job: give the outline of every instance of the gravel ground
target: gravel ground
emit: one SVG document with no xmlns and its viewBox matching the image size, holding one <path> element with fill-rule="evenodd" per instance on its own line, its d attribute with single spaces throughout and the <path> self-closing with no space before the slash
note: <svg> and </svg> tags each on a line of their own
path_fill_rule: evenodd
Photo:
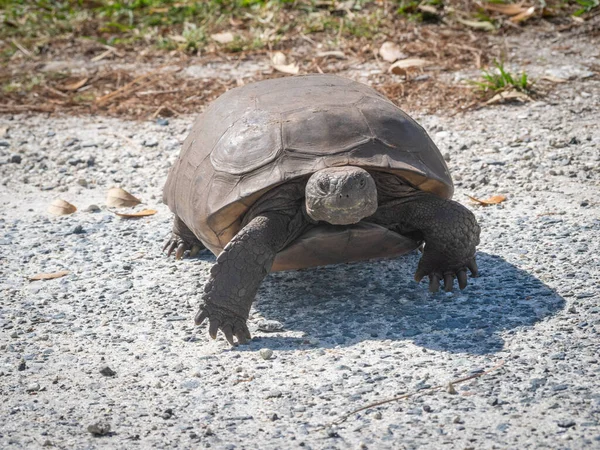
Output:
<svg viewBox="0 0 600 450">
<path fill-rule="evenodd" d="M 554 57 L 545 46 L 528 66 L 539 75 L 551 69 L 570 79 L 543 100 L 520 106 L 499 106 L 450 117 L 416 115 L 444 152 L 457 186 L 455 199 L 468 204 L 467 194 L 482 198 L 502 192 L 509 200 L 497 206 L 473 208 L 483 229 L 478 259 L 482 274 L 464 292 L 428 294 L 426 284 L 411 281 L 419 256 L 271 274 L 263 283 L 249 321 L 254 338 L 250 344 L 232 349 L 222 340 L 211 341 L 205 329 L 194 328 L 192 318 L 214 257 L 208 254 L 176 262 L 160 253 L 171 228 L 171 215 L 160 200 L 162 185 L 192 122 L 190 117 L 156 123 L 90 117 L 0 116 L 0 292 L 0 390 L 4 404 L 0 410 L 0 448 L 236 448 L 550 448 L 581 449 L 600 448 L 600 260 L 600 128 L 600 79 L 591 76 L 587 65 L 599 57 L 566 52 Z M 133 221 L 118 218 L 104 206 L 106 190 L 117 185 L 140 197 L 157 215 Z M 45 211 L 54 198 L 63 198 L 79 207 L 75 214 L 56 218 Z M 414 396 L 351 414 L 343 424 L 329 425 L 350 411 L 407 392 Z M 57 280 L 28 282 L 28 276 L 68 269 L 70 274 Z M 447 382 L 504 364 L 492 372 L 449 388 Z M 257 328 L 280 323 L 284 330 L 268 333 Z M 426 388 L 444 385 L 438 392 Z"/>
</svg>

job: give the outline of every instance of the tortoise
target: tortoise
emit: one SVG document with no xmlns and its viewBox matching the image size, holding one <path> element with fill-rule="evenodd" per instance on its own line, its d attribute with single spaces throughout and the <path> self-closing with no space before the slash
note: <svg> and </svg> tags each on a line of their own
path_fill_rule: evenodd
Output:
<svg viewBox="0 0 600 450">
<path fill-rule="evenodd" d="M 194 256 L 204 247 L 216 255 L 195 321 L 198 325 L 209 319 L 209 335 L 214 339 L 220 329 L 231 344 L 247 342 L 251 337 L 246 323 L 253 300 L 263 279 L 269 272 L 401 255 L 421 247 L 423 252 L 414 277 L 417 282 L 428 275 L 430 291 L 436 292 L 443 280 L 445 290 L 452 291 L 455 276 L 461 290 L 467 285 L 467 268 L 477 277 L 475 254 L 481 230 L 472 212 L 451 198 L 454 190 L 451 177 L 441 153 L 423 128 L 388 99 L 367 85 L 337 76 L 316 74 L 265 80 L 229 90 L 214 101 L 196 121 L 169 173 L 162 198 L 175 215 L 172 234 L 164 249 L 179 259 L 188 251 Z"/>
</svg>

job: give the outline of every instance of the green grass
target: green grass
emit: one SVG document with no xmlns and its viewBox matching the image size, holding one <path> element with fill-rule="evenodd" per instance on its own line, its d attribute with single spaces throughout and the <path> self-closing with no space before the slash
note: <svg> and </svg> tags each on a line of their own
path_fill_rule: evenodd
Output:
<svg viewBox="0 0 600 450">
<path fill-rule="evenodd" d="M 581 8 L 574 12 L 574 15 L 579 16 L 580 16 L 591 11 L 596 8 L 600 6 L 600 0 L 576 0 L 576 2 L 580 7 Z"/>
<path fill-rule="evenodd" d="M 489 70 L 482 70 L 481 81 L 472 81 L 472 83 L 484 92 L 498 92 L 510 88 L 526 93 L 530 91 L 531 83 L 527 74 L 523 72 L 519 75 L 512 74 L 504 67 L 504 63 L 496 60 L 493 62 L 494 68 Z"/>
<path fill-rule="evenodd" d="M 338 1 L 325 2 L 314 0 L 0 0 L 0 59 L 7 60 L 17 49 L 10 43 L 14 39 L 35 53 L 43 51 L 43 41 L 62 36 L 73 38 L 88 38 L 110 45 L 135 47 L 136 43 L 153 43 L 156 49 L 196 52 L 213 43 L 210 34 L 231 30 L 236 36 L 235 42 L 220 46 L 224 51 L 235 52 L 261 49 L 291 35 L 320 33 L 324 41 L 338 46 L 340 39 L 359 39 L 375 41 L 393 32 L 397 20 L 404 18 L 421 21 L 436 21 L 453 11 L 462 11 L 474 19 L 493 20 L 473 2 L 462 0 L 393 0 L 386 10 L 381 2 L 373 0 L 356 0 L 350 7 L 352 11 L 337 8 L 345 3 Z M 600 0 L 544 0 L 545 4 L 564 16 L 575 14 L 584 16 L 598 7 Z M 240 23 L 239 27 L 232 27 L 231 20 Z M 263 38 L 268 31 L 270 39 Z"/>
</svg>

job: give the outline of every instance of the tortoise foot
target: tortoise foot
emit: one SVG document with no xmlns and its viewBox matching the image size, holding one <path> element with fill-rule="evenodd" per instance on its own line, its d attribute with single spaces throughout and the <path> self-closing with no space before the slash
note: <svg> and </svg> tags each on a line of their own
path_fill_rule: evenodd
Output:
<svg viewBox="0 0 600 450">
<path fill-rule="evenodd" d="M 206 304 L 201 305 L 199 310 L 195 317 L 195 321 L 196 325 L 201 325 L 207 318 L 209 322 L 209 334 L 212 339 L 216 339 L 219 330 L 223 333 L 227 340 L 232 346 L 239 344 L 244 344 L 252 338 L 246 323 L 246 319 L 222 307 Z M 237 344 L 234 340 L 234 335 L 237 339 Z"/>
<path fill-rule="evenodd" d="M 467 268 L 471 273 L 471 277 L 478 277 L 478 269 L 475 256 L 461 262 L 450 262 L 446 259 L 440 257 L 434 253 L 430 252 L 425 248 L 424 254 L 415 273 L 415 280 L 419 283 L 424 276 L 429 276 L 429 290 L 436 293 L 440 287 L 440 281 L 443 281 L 444 288 L 446 292 L 452 292 L 455 278 L 457 278 L 459 289 L 462 290 L 468 285 L 467 276 Z"/>
<path fill-rule="evenodd" d="M 166 251 L 169 258 L 175 251 L 175 259 L 178 260 L 184 257 L 185 252 L 189 250 L 189 256 L 194 257 L 204 248 L 202 244 L 194 243 L 190 243 L 184 240 L 179 236 L 173 233 L 169 239 L 165 244 L 163 248 L 163 252 Z"/>
<path fill-rule="evenodd" d="M 186 251 L 189 251 L 189 256 L 192 257 L 196 256 L 205 247 L 200 241 L 178 216 L 176 216 L 174 221 L 172 234 L 163 247 L 163 252 L 166 251 L 169 258 L 174 251 L 176 260 L 182 259 Z"/>
</svg>

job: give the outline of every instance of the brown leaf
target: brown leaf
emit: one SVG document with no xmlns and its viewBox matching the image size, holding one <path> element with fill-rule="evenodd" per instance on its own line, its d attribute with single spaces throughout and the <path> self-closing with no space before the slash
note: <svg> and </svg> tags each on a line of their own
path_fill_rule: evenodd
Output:
<svg viewBox="0 0 600 450">
<path fill-rule="evenodd" d="M 497 204 L 504 202 L 507 198 L 505 195 L 499 194 L 484 200 L 478 199 L 474 197 L 467 195 L 472 201 L 481 204 L 479 205 L 487 206 Z"/>
<path fill-rule="evenodd" d="M 73 213 L 78 210 L 75 206 L 61 199 L 55 199 L 49 206 L 47 211 L 52 214 L 60 216 L 63 215 L 68 215 Z"/>
<path fill-rule="evenodd" d="M 379 54 L 382 58 L 384 60 L 392 63 L 400 59 L 406 58 L 406 55 L 401 51 L 399 46 L 395 43 L 387 41 L 383 43 L 379 50 Z"/>
<path fill-rule="evenodd" d="M 58 271 L 60 272 L 48 273 L 43 273 L 34 275 L 29 278 L 30 281 L 45 280 L 60 278 L 69 274 L 71 272 L 67 271 Z"/>
<path fill-rule="evenodd" d="M 110 207 L 129 207 L 134 206 L 142 202 L 140 200 L 121 188 L 116 187 L 109 189 L 107 195 L 106 204 Z"/>
<path fill-rule="evenodd" d="M 66 91 L 75 91 L 79 89 L 85 85 L 89 79 L 89 78 L 85 77 L 85 78 L 75 82 L 67 84 L 61 87 L 60 89 Z"/>
<path fill-rule="evenodd" d="M 233 42 L 235 38 L 233 34 L 230 32 L 224 32 L 220 33 L 213 34 L 209 37 L 217 42 L 221 44 L 227 44 Z"/>
<path fill-rule="evenodd" d="M 510 21 L 514 23 L 518 23 L 522 22 L 526 20 L 533 15 L 535 11 L 535 7 L 532 6 L 519 14 L 516 15 L 510 18 Z"/>
<path fill-rule="evenodd" d="M 515 15 L 520 14 L 528 9 L 519 4 L 502 4 L 486 3 L 482 5 L 486 10 L 496 12 L 507 15 L 511 16 Z"/>
<path fill-rule="evenodd" d="M 420 68 L 432 64 L 430 61 L 422 59 L 414 58 L 409 59 L 404 59 L 396 62 L 389 67 L 389 72 L 396 74 L 407 74 L 408 69 L 415 68 Z"/>
<path fill-rule="evenodd" d="M 157 213 L 157 210 L 149 209 L 145 209 L 143 210 L 131 213 L 125 213 L 113 212 L 118 216 L 124 218 L 138 218 L 153 215 Z"/>
</svg>

